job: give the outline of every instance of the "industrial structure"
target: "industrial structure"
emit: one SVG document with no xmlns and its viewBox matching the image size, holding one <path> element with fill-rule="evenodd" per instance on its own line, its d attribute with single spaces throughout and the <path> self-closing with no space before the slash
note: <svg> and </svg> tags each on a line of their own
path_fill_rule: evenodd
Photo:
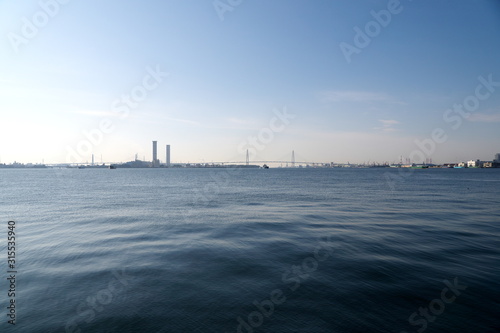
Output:
<svg viewBox="0 0 500 333">
<path fill-rule="evenodd" d="M 170 159 L 170 145 L 166 145 L 166 167 L 170 167 L 171 166 Z"/>
<path fill-rule="evenodd" d="M 151 165 L 154 168 L 165 167 L 171 167 L 171 155 L 170 153 L 171 149 L 170 145 L 166 145 L 166 153 L 165 164 L 160 164 L 160 160 L 158 159 L 157 146 L 157 141 L 152 141 L 153 145 L 153 153 Z"/>
<path fill-rule="evenodd" d="M 153 141 L 153 150 L 152 167 L 154 168 L 158 168 L 159 166 L 159 161 L 157 157 L 157 141 Z"/>
</svg>

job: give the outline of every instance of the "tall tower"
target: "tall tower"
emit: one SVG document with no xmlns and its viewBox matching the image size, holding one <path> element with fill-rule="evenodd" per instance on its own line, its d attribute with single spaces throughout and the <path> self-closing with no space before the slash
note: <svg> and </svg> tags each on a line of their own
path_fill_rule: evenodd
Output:
<svg viewBox="0 0 500 333">
<path fill-rule="evenodd" d="M 248 167 L 249 163 L 249 151 L 247 148 L 246 155 L 246 164 Z"/>
<path fill-rule="evenodd" d="M 495 156 L 495 162 L 500 163 L 500 153 L 497 153 Z"/>
<path fill-rule="evenodd" d="M 170 145 L 166 145 L 166 166 L 169 167 L 170 167 Z"/>
<path fill-rule="evenodd" d="M 295 154 L 293 149 L 292 152 L 292 158 L 291 162 L 293 169 L 295 166 Z"/>
<path fill-rule="evenodd" d="M 159 166 L 158 164 L 157 153 L 157 141 L 153 141 L 153 152 L 152 167 L 154 167 L 155 168 Z"/>
</svg>

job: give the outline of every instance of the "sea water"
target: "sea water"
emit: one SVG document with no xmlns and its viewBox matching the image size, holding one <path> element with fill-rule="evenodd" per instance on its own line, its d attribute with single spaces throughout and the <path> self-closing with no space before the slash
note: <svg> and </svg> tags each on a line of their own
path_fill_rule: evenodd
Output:
<svg viewBox="0 0 500 333">
<path fill-rule="evenodd" d="M 4 169 L 0 170 L 0 270 L 1 332 L 310 332 L 498 332 L 500 328 L 500 169 L 448 169 L 402 170 L 385 168 L 349 169 L 278 168 L 264 169 Z M 15 297 L 7 296 L 10 287 L 7 242 L 9 221 L 15 222 Z M 8 324 L 10 299 L 15 299 L 15 325 Z"/>
</svg>

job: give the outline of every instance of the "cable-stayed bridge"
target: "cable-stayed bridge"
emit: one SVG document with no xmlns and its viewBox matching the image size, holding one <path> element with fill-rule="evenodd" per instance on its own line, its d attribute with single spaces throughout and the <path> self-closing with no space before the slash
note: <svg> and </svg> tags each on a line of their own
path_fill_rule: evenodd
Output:
<svg viewBox="0 0 500 333">
<path fill-rule="evenodd" d="M 295 151 L 291 152 L 291 159 L 284 159 L 284 158 L 272 160 L 250 160 L 249 153 L 247 149 L 246 155 L 246 159 L 243 161 L 231 161 L 189 162 L 172 162 L 171 165 L 246 165 L 269 164 L 277 164 L 284 165 L 288 167 L 293 167 L 305 165 L 325 165 L 331 163 L 309 161 L 305 161 L 302 157 L 302 161 L 296 161 L 295 155 Z M 96 167 L 114 165 L 119 165 L 124 163 L 122 162 L 102 162 L 93 164 L 88 162 L 84 163 L 63 163 L 45 164 L 45 166 L 52 167 L 65 167 L 92 166 Z M 138 161 L 140 162 L 149 163 L 148 161 Z"/>
<path fill-rule="evenodd" d="M 291 159 L 287 159 L 283 158 L 272 160 L 250 160 L 249 152 L 247 149 L 246 156 L 246 161 L 215 161 L 206 162 L 186 163 L 189 164 L 197 164 L 220 165 L 233 164 L 238 165 L 273 164 L 288 164 L 292 166 L 299 165 L 308 165 L 308 164 L 312 165 L 331 164 L 324 162 L 304 161 L 306 160 L 300 161 L 296 161 L 295 154 L 293 150 L 291 154 Z M 186 164 L 185 162 L 180 164 Z"/>
<path fill-rule="evenodd" d="M 295 156 L 295 151 L 292 151 L 290 160 L 250 160 L 248 151 L 247 149 L 246 157 L 246 161 L 232 161 L 210 162 L 210 164 L 235 164 L 239 165 L 262 164 L 282 164 L 289 165 L 292 167 L 299 165 L 318 165 L 331 164 L 323 162 L 303 161 L 296 161 Z"/>
</svg>

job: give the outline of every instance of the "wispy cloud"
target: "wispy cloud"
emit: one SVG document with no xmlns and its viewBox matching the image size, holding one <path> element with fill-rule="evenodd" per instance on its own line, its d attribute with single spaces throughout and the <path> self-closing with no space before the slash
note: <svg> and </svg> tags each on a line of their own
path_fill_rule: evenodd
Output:
<svg viewBox="0 0 500 333">
<path fill-rule="evenodd" d="M 89 116 L 98 117 L 118 117 L 121 115 L 115 112 L 98 110 L 76 110 L 74 111 L 70 111 L 70 113 L 77 114 L 85 115 Z"/>
<path fill-rule="evenodd" d="M 400 122 L 396 120 L 390 119 L 379 119 L 378 121 L 381 123 L 382 127 L 374 127 L 375 130 L 379 130 L 385 132 L 391 132 L 398 131 L 398 129 L 394 128 L 394 126 L 400 124 Z"/>
<path fill-rule="evenodd" d="M 338 91 L 326 91 L 321 93 L 321 97 L 323 101 L 330 102 L 380 102 L 398 104 L 404 104 L 393 97 L 384 93 L 361 91 L 356 91 L 340 90 Z"/>
<path fill-rule="evenodd" d="M 203 127 L 203 124 L 201 122 L 188 119 L 179 118 L 162 115 L 158 114 L 150 113 L 145 113 L 138 117 L 138 121 L 140 121 L 144 123 L 153 123 L 157 124 L 159 121 L 166 122 L 176 122 L 190 125 L 192 126 Z"/>
<path fill-rule="evenodd" d="M 229 123 L 241 125 L 253 125 L 256 123 L 255 120 L 250 119 L 238 118 L 233 117 L 231 118 L 227 118 L 227 120 Z"/>
<path fill-rule="evenodd" d="M 496 123 L 500 122 L 500 113 L 494 113 L 490 114 L 482 113 L 472 113 L 467 119 L 468 121 L 475 122 L 492 123 Z"/>
<path fill-rule="evenodd" d="M 164 119 L 168 120 L 178 122 L 189 124 L 191 125 L 200 126 L 201 124 L 200 122 L 186 119 L 175 118 L 167 117 Z"/>
<path fill-rule="evenodd" d="M 401 123 L 400 122 L 396 120 L 391 120 L 379 119 L 379 123 L 380 122 L 386 127 L 394 125 Z"/>
</svg>

